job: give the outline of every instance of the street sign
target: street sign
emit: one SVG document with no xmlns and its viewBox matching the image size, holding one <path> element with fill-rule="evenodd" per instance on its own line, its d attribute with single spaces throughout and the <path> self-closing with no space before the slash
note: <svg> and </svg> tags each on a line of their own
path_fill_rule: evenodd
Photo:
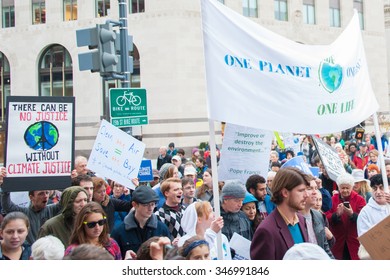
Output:
<svg viewBox="0 0 390 280">
<path fill-rule="evenodd" d="M 144 125 L 148 124 L 147 107 L 146 89 L 134 88 L 111 88 L 109 92 L 110 114 L 111 123 L 117 127 L 127 127 L 140 125 Z"/>
</svg>

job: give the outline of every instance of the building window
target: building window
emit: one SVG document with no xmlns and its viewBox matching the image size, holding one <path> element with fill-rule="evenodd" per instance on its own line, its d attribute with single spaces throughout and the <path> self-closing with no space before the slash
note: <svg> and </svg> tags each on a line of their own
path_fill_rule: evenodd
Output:
<svg viewBox="0 0 390 280">
<path fill-rule="evenodd" d="M 1 110 L 0 115 L 0 122 L 4 122 L 5 118 L 5 113 L 6 97 L 10 95 L 10 67 L 9 62 L 5 55 L 1 52 L 0 53 L 0 96 L 1 100 L 0 101 L 1 105 L 0 110 Z"/>
<path fill-rule="evenodd" d="M 0 51 L 0 99 L 1 97 L 0 104 L 0 141 L 0 162 L 4 163 L 4 158 L 5 136 L 5 123 L 6 111 L 5 113 L 6 107 L 6 97 L 10 95 L 10 67 L 9 62 L 5 55 Z"/>
<path fill-rule="evenodd" d="M 63 2 L 64 20 L 65 21 L 70 21 L 77 20 L 77 0 L 64 0 Z"/>
<path fill-rule="evenodd" d="M 107 16 L 110 10 L 110 0 L 96 0 L 96 16 L 99 17 L 103 17 Z"/>
<path fill-rule="evenodd" d="M 46 23 L 46 15 L 45 0 L 32 0 L 32 23 L 35 24 L 41 24 Z"/>
<path fill-rule="evenodd" d="M 303 19 L 304 23 L 309 24 L 314 24 L 316 23 L 315 18 L 315 0 L 303 0 Z"/>
<path fill-rule="evenodd" d="M 277 20 L 284 21 L 288 21 L 288 13 L 287 4 L 287 0 L 275 0 L 274 3 L 274 9 L 275 19 Z"/>
<path fill-rule="evenodd" d="M 59 45 L 52 45 L 45 50 L 40 60 L 39 67 L 39 96 L 73 96 L 73 79 L 72 62 L 71 57 L 69 53 L 63 46 Z"/>
<path fill-rule="evenodd" d="M 257 0 L 244 0 L 242 1 L 243 11 L 243 15 L 247 17 L 258 17 L 257 6 Z"/>
<path fill-rule="evenodd" d="M 363 0 L 354 0 L 354 9 L 356 9 L 357 10 L 360 24 L 361 31 L 362 30 L 364 29 L 364 21 L 363 4 Z"/>
<path fill-rule="evenodd" d="M 340 0 L 330 0 L 329 3 L 329 10 L 330 26 L 333 27 L 341 27 L 340 12 Z"/>
<path fill-rule="evenodd" d="M 3 0 L 1 5 L 2 13 L 2 26 L 3 28 L 14 27 L 15 25 L 15 9 L 14 0 Z"/>
<path fill-rule="evenodd" d="M 143 0 L 130 0 L 129 10 L 130 14 L 139 13 L 141 13 L 145 11 L 145 1 Z"/>
</svg>

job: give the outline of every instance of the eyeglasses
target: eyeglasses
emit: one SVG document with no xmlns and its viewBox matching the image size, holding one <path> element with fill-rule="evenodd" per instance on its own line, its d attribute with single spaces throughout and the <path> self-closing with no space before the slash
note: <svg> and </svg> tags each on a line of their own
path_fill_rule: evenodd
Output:
<svg viewBox="0 0 390 280">
<path fill-rule="evenodd" d="M 102 217 L 104 218 L 95 222 L 88 222 L 84 221 L 83 223 L 89 228 L 91 229 L 95 227 L 96 227 L 97 223 L 100 226 L 104 226 L 102 225 L 106 224 L 107 220 L 106 217 Z"/>
</svg>

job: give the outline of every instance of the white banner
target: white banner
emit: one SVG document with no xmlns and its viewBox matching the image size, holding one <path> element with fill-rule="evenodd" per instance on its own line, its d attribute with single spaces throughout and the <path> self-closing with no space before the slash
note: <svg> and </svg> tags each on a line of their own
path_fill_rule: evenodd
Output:
<svg viewBox="0 0 390 280">
<path fill-rule="evenodd" d="M 208 113 L 210 119 L 251 127 L 277 131 L 308 134 L 327 133 L 344 130 L 353 126 L 366 119 L 378 109 L 378 105 L 369 78 L 366 60 L 357 13 L 355 13 L 351 21 L 336 41 L 329 45 L 306 45 L 295 42 L 274 33 L 216 1 L 202 0 L 202 15 L 208 100 Z"/>
<path fill-rule="evenodd" d="M 218 168 L 218 180 L 222 181 L 232 179 L 239 179 L 244 185 L 249 175 L 258 174 L 266 178 L 268 170 L 271 145 L 273 134 L 271 131 L 267 131 L 230 124 L 226 124 L 224 137 L 221 152 L 221 156 Z"/>
<path fill-rule="evenodd" d="M 130 180 L 137 178 L 139 171 L 145 148 L 145 144 L 104 120 L 103 119 L 99 130 L 87 164 L 87 168 L 95 172 L 100 176 L 103 176 L 119 183 L 129 188 L 134 189 L 135 187 Z"/>
</svg>

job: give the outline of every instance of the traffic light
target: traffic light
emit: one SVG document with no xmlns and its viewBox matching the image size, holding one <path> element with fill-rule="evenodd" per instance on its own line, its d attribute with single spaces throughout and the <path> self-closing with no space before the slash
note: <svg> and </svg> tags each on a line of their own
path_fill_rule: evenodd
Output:
<svg viewBox="0 0 390 280">
<path fill-rule="evenodd" d="M 116 39 L 117 35 L 113 28 L 113 24 L 110 22 L 106 22 L 105 24 L 101 24 L 97 26 L 98 38 L 99 38 L 98 43 L 98 48 L 100 59 L 100 72 L 102 76 L 108 76 L 113 73 L 120 73 L 120 66 L 119 62 L 121 57 L 117 54 Z"/>
<path fill-rule="evenodd" d="M 91 72 L 100 72 L 100 61 L 98 47 L 98 32 L 97 27 L 93 27 L 95 28 L 90 28 L 78 30 L 76 32 L 77 46 L 80 47 L 85 46 L 89 46 L 87 47 L 93 51 L 89 52 L 78 54 L 79 62 L 79 70 L 82 71 L 87 70 L 91 70 Z"/>
</svg>

